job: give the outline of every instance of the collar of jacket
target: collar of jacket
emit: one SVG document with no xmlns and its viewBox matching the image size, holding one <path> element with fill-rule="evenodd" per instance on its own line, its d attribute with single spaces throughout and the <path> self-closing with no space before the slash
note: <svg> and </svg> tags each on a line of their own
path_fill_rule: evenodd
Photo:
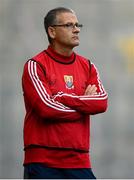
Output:
<svg viewBox="0 0 134 180">
<path fill-rule="evenodd" d="M 66 56 L 59 54 L 50 46 L 48 46 L 48 47 L 45 51 L 46 54 L 50 57 L 57 62 L 64 64 L 70 64 L 74 62 L 75 60 L 76 55 L 73 51 L 72 54 L 70 56 Z"/>
</svg>

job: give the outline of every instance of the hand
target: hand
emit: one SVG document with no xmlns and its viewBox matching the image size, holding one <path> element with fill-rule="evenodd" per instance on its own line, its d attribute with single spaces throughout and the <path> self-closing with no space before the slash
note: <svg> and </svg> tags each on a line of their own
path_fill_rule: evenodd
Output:
<svg viewBox="0 0 134 180">
<path fill-rule="evenodd" d="M 94 85 L 88 85 L 88 86 L 85 91 L 84 95 L 93 95 L 97 94 L 97 87 Z"/>
</svg>

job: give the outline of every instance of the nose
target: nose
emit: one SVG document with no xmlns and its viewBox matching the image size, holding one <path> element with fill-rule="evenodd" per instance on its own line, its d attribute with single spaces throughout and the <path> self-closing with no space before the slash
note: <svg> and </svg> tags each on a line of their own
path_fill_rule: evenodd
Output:
<svg viewBox="0 0 134 180">
<path fill-rule="evenodd" d="M 80 28 L 75 25 L 74 24 L 73 31 L 74 32 L 80 33 L 78 32 L 80 32 Z"/>
</svg>

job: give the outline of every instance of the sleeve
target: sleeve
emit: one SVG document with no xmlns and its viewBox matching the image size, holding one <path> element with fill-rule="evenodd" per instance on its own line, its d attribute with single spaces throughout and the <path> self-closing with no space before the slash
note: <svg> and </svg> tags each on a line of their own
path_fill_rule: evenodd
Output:
<svg viewBox="0 0 134 180">
<path fill-rule="evenodd" d="M 30 60 L 25 64 L 22 78 L 22 85 L 24 96 L 25 103 L 26 109 L 30 108 L 34 110 L 39 117 L 46 119 L 57 120 L 62 121 L 60 120 L 68 121 L 72 121 L 79 120 L 83 115 L 75 110 L 66 106 L 61 103 L 60 103 L 52 98 L 52 95 L 47 82 L 44 72 L 42 68 L 37 62 Z"/>
<path fill-rule="evenodd" d="M 82 113 L 87 114 L 91 114 L 91 115 L 100 113 L 105 112 L 107 108 L 108 96 L 101 82 L 97 69 L 94 64 L 91 64 L 91 72 L 88 84 L 95 85 L 96 85 L 97 89 L 97 94 L 95 95 L 87 95 L 79 96 L 72 94 L 68 94 L 61 92 L 56 95 L 55 96 L 55 100 L 57 100 L 65 105 Z"/>
</svg>

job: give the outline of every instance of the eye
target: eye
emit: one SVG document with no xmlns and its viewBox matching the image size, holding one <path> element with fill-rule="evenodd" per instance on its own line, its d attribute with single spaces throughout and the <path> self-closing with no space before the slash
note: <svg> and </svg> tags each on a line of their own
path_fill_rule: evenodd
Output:
<svg viewBox="0 0 134 180">
<path fill-rule="evenodd" d="M 68 23 L 64 25 L 67 27 L 73 27 L 75 25 L 72 23 Z"/>
<path fill-rule="evenodd" d="M 75 26 L 79 28 L 82 28 L 84 26 L 82 24 L 76 23 Z"/>
</svg>

